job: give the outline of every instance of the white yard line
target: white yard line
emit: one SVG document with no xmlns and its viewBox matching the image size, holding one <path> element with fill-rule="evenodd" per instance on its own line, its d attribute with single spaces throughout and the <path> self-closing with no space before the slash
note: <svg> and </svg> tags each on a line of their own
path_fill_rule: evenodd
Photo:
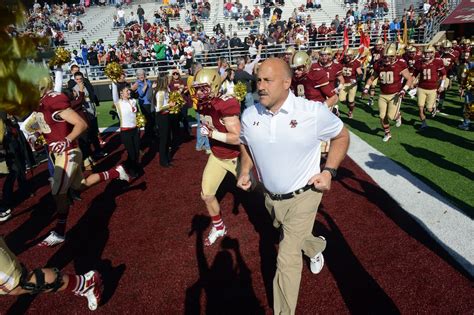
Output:
<svg viewBox="0 0 474 315">
<path fill-rule="evenodd" d="M 407 212 L 425 228 L 432 236 L 437 241 L 449 252 L 451 256 L 463 266 L 474 277 L 474 221 L 464 214 L 455 206 L 420 180 L 386 156 L 369 145 L 356 135 L 351 132 L 351 143 L 348 154 L 359 166 Z"/>
</svg>

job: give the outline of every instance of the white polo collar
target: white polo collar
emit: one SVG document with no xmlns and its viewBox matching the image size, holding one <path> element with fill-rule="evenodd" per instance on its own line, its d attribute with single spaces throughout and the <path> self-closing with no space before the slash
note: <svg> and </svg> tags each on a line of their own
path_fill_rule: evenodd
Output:
<svg viewBox="0 0 474 315">
<path fill-rule="evenodd" d="M 281 112 L 285 114 L 288 114 L 292 112 L 294 108 L 294 100 L 295 96 L 293 92 L 291 91 L 289 91 L 287 98 L 279 110 L 275 113 L 274 113 L 262 106 L 264 109 L 264 113 L 268 114 L 269 115 L 274 116 Z"/>
</svg>

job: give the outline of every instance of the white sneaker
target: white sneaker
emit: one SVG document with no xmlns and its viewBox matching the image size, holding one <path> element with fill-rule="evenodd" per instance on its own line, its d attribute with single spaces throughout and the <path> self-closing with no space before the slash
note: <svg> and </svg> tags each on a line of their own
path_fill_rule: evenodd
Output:
<svg viewBox="0 0 474 315">
<path fill-rule="evenodd" d="M 102 282 L 100 274 L 94 270 L 84 274 L 86 283 L 81 293 L 80 291 L 77 295 L 86 297 L 88 301 L 88 306 L 91 311 L 96 310 L 100 302 L 102 294 Z"/>
<path fill-rule="evenodd" d="M 400 114 L 399 116 L 396 120 L 396 124 L 395 125 L 396 127 L 400 127 L 402 124 L 402 118 Z"/>
<path fill-rule="evenodd" d="M 116 170 L 119 174 L 119 179 L 121 180 L 128 181 L 126 182 L 130 181 L 130 177 L 129 176 L 121 164 L 120 166 L 116 167 Z"/>
<path fill-rule="evenodd" d="M 51 231 L 49 235 L 40 243 L 39 242 L 38 246 L 43 247 L 53 247 L 64 242 L 65 241 L 65 237 L 63 236 L 61 236 L 54 231 Z"/>
<path fill-rule="evenodd" d="M 313 274 L 319 274 L 321 271 L 324 265 L 324 257 L 321 251 L 312 258 L 310 258 L 310 269 Z M 322 236 L 320 236 L 318 237 L 324 240 L 326 239 Z"/>
<path fill-rule="evenodd" d="M 390 133 L 386 133 L 388 134 L 385 134 L 383 138 L 383 142 L 388 142 L 391 138 L 392 137 Z"/>
<path fill-rule="evenodd" d="M 205 245 L 208 246 L 214 244 L 217 239 L 226 235 L 227 231 L 225 225 L 224 228 L 219 230 L 217 229 L 213 226 L 206 240 L 205 241 Z"/>
</svg>

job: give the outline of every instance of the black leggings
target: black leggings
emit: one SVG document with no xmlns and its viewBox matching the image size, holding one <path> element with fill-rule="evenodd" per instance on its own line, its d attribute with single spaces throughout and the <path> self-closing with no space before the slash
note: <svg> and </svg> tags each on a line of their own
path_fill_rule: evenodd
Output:
<svg viewBox="0 0 474 315">
<path fill-rule="evenodd" d="M 139 128 L 132 128 L 134 129 L 121 130 L 120 134 L 121 140 L 127 151 L 128 155 L 127 165 L 130 175 L 137 176 L 140 170 L 139 161 L 140 149 Z"/>
<path fill-rule="evenodd" d="M 167 165 L 170 161 L 169 151 L 170 141 L 170 115 L 166 114 L 156 113 L 156 121 L 159 133 L 159 156 L 161 165 Z"/>
</svg>

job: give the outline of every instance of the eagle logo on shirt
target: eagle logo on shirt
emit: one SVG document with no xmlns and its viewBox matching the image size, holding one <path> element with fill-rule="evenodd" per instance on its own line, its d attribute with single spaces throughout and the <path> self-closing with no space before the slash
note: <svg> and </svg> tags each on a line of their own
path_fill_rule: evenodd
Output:
<svg viewBox="0 0 474 315">
<path fill-rule="evenodd" d="M 290 123 L 290 127 L 292 128 L 296 128 L 296 127 L 298 123 L 296 120 L 291 120 Z"/>
</svg>

